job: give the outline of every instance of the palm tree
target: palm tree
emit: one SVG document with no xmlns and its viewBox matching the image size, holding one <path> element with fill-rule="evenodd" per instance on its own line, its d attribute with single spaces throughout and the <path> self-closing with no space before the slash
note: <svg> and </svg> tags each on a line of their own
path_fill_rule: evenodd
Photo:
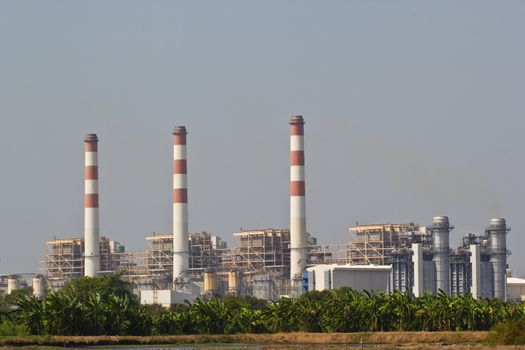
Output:
<svg viewBox="0 0 525 350">
<path fill-rule="evenodd" d="M 129 326 L 128 313 L 129 300 L 127 295 L 120 296 L 114 295 L 110 295 L 107 302 L 104 306 L 105 306 L 106 321 L 105 324 L 105 334 L 112 335 L 124 335 L 126 331 Z"/>
<path fill-rule="evenodd" d="M 18 318 L 28 329 L 30 333 L 36 335 L 40 335 L 45 333 L 46 317 L 46 310 L 45 303 L 38 299 L 33 297 L 29 297 L 25 295 L 19 295 L 16 300 L 17 310 L 13 310 L 17 313 Z M 6 317 L 10 317 L 12 311 L 6 314 Z"/>
<path fill-rule="evenodd" d="M 231 316 L 223 301 L 218 298 L 213 298 L 208 301 L 198 300 L 193 304 L 192 311 L 195 318 L 195 323 L 200 333 L 211 334 L 222 334 L 229 330 Z"/>
<path fill-rule="evenodd" d="M 49 292 L 49 293 L 45 301 L 45 306 L 47 313 L 49 334 L 57 335 L 80 335 L 84 333 L 85 325 L 83 321 L 82 309 L 80 304 L 76 298 L 60 291 L 56 292 Z"/>
<path fill-rule="evenodd" d="M 81 304 L 84 323 L 85 325 L 84 330 L 84 334 L 89 335 L 100 335 L 104 334 L 105 330 L 105 326 L 107 321 L 107 316 L 106 307 L 102 301 L 99 293 L 95 293 L 91 292 L 93 293 L 89 293 L 84 303 Z"/>
</svg>

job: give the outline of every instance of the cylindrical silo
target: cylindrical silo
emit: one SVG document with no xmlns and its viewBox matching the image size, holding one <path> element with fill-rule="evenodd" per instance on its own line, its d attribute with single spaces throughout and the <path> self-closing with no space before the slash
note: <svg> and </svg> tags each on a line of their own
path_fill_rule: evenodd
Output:
<svg viewBox="0 0 525 350">
<path fill-rule="evenodd" d="M 216 273 L 212 272 L 205 272 L 204 275 L 204 294 L 211 295 L 216 294 L 218 290 L 218 277 Z"/>
<path fill-rule="evenodd" d="M 449 218 L 446 216 L 437 216 L 434 217 L 431 225 L 426 228 L 432 231 L 433 251 L 433 260 L 435 265 L 436 279 L 436 288 L 444 291 L 448 295 L 450 295 L 450 276 L 449 253 L 449 235 L 453 227 L 449 225 Z"/>
<path fill-rule="evenodd" d="M 493 296 L 506 301 L 506 273 L 507 261 L 506 234 L 511 229 L 507 228 L 505 219 L 501 218 L 495 218 L 490 220 L 490 225 L 485 231 L 489 233 L 490 245 L 490 261 L 492 265 L 493 273 Z"/>
<path fill-rule="evenodd" d="M 33 296 L 38 299 L 44 299 L 46 286 L 45 279 L 40 275 L 36 275 L 32 280 Z"/>
<path fill-rule="evenodd" d="M 304 167 L 305 163 L 304 150 L 304 121 L 302 116 L 292 116 L 290 122 L 290 198 L 290 238 L 291 242 L 290 263 L 290 276 L 293 289 L 293 294 L 301 294 L 302 290 L 302 276 L 306 269 L 307 253 L 306 220 L 305 195 L 305 172 Z"/>
<path fill-rule="evenodd" d="M 188 203 L 187 180 L 187 166 L 186 143 L 186 138 L 187 132 L 184 126 L 174 127 L 173 134 L 173 282 L 184 276 L 188 269 L 189 265 L 188 228 Z"/>
<path fill-rule="evenodd" d="M 237 272 L 233 271 L 230 271 L 228 274 L 228 293 L 233 295 L 237 295 L 238 291 L 238 277 Z"/>
<path fill-rule="evenodd" d="M 7 279 L 7 293 L 8 295 L 12 293 L 14 291 L 18 289 L 19 289 L 19 279 L 17 275 L 9 275 Z"/>
<path fill-rule="evenodd" d="M 98 139 L 96 134 L 89 134 L 84 138 L 85 160 L 85 204 L 84 227 L 84 263 L 84 276 L 92 277 L 96 276 L 100 269 L 100 261 L 99 224 L 99 204 L 98 181 Z"/>
</svg>

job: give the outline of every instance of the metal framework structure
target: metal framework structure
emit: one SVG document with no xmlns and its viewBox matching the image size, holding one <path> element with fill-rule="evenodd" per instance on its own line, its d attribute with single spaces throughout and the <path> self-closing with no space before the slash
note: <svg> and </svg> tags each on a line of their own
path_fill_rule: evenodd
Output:
<svg viewBox="0 0 525 350">
<path fill-rule="evenodd" d="M 145 238 L 148 247 L 145 252 L 146 258 L 146 269 L 150 275 L 170 275 L 170 281 L 173 267 L 173 234 L 155 234 Z"/>
<path fill-rule="evenodd" d="M 189 268 L 188 275 L 193 278 L 202 278 L 203 274 L 205 270 L 211 269 L 220 264 L 221 259 L 220 254 L 221 249 L 217 249 L 214 247 L 217 243 L 218 239 L 206 232 L 191 233 L 188 238 L 189 254 Z M 145 252 L 146 269 L 151 276 L 163 276 L 167 279 L 171 279 L 173 260 L 173 234 L 154 234 L 145 238 L 148 246 Z"/>
<path fill-rule="evenodd" d="M 79 237 L 75 238 L 67 238 L 50 240 L 46 242 L 45 278 L 53 285 L 60 285 L 71 279 L 80 277 L 84 275 L 84 259 L 83 255 L 84 247 L 84 238 Z M 132 260 L 132 254 L 125 252 L 123 247 L 119 243 L 102 236 L 100 239 L 100 274 L 108 273 L 121 272 L 130 275 L 132 270 L 137 266 Z"/>
<path fill-rule="evenodd" d="M 261 270 L 289 266 L 290 262 L 290 231 L 281 229 L 267 229 L 263 230 L 244 230 L 240 232 L 234 233 L 234 237 L 239 237 L 240 241 L 240 245 L 229 251 L 232 257 L 225 256 L 224 259 L 228 261 L 233 261 L 238 269 L 249 271 Z"/>
<path fill-rule="evenodd" d="M 84 264 L 82 255 L 83 249 L 83 239 L 79 238 L 65 238 L 63 239 L 55 239 L 46 242 L 46 250 L 45 273 L 46 279 L 50 282 L 69 280 L 69 279 L 79 277 L 83 275 L 83 266 Z"/>
<path fill-rule="evenodd" d="M 383 265 L 392 263 L 392 254 L 395 249 L 401 247 L 410 241 L 418 241 L 419 236 L 423 234 L 420 230 L 420 226 L 414 223 L 406 224 L 385 224 L 357 225 L 349 229 L 352 236 L 348 246 L 347 262 L 351 264 L 362 265 L 370 264 Z"/>
</svg>

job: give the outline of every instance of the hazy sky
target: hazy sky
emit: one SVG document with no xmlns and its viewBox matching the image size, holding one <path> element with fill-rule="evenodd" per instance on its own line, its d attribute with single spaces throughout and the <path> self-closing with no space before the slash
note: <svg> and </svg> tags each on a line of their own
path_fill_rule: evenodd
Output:
<svg viewBox="0 0 525 350">
<path fill-rule="evenodd" d="M 0 273 L 35 271 L 45 256 L 45 241 L 55 237 L 81 236 L 83 229 L 83 137 L 87 132 L 99 135 L 101 232 L 126 244 L 128 250 L 144 250 L 146 234 L 171 231 L 172 146 L 171 130 L 178 124 L 188 127 L 188 146 L 190 231 L 209 231 L 231 242 L 231 233 L 243 228 L 289 227 L 289 119 L 292 114 L 305 115 L 305 132 L 308 230 L 322 242 L 343 242 L 349 240 L 348 227 L 359 223 L 416 222 L 426 226 L 434 215 L 448 215 L 455 228 L 451 242 L 455 247 L 461 234 L 482 231 L 492 217 L 504 216 L 513 229 L 508 237 L 511 267 L 525 275 L 525 254 L 519 252 L 525 242 L 524 188 L 525 76 L 525 1 L 283 1 L 0 1 L 0 159 Z"/>
</svg>

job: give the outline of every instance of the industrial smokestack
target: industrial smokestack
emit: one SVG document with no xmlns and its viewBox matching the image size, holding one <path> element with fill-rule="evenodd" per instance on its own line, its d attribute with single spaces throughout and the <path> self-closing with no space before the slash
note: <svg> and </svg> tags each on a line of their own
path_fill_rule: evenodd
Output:
<svg viewBox="0 0 525 350">
<path fill-rule="evenodd" d="M 174 127 L 173 134 L 173 147 L 174 151 L 173 170 L 173 282 L 175 283 L 178 278 L 183 277 L 183 274 L 187 271 L 189 263 L 188 232 L 188 210 L 187 205 L 188 201 L 187 186 L 187 169 L 186 146 L 186 138 L 187 132 L 184 126 Z"/>
<path fill-rule="evenodd" d="M 449 234 L 453 227 L 449 225 L 449 220 L 447 216 L 438 216 L 433 218 L 432 226 L 426 227 L 432 231 L 433 247 L 433 260 L 435 264 L 436 274 L 436 288 L 444 291 L 448 295 L 450 295 L 450 276 L 449 253 Z"/>
<path fill-rule="evenodd" d="M 490 226 L 485 230 L 489 233 L 490 241 L 490 260 L 493 270 L 493 292 L 494 297 L 506 300 L 506 268 L 507 262 L 506 235 L 510 228 L 507 228 L 505 219 L 501 218 L 495 218 L 490 220 Z"/>
<path fill-rule="evenodd" d="M 84 276 L 93 277 L 100 271 L 99 236 L 99 206 L 98 183 L 98 139 L 96 134 L 87 134 L 84 139 L 85 157 L 85 200 L 84 233 L 84 257 L 85 261 L 84 268 Z"/>
<path fill-rule="evenodd" d="M 304 144 L 304 121 L 302 116 L 292 116 L 290 122 L 291 139 L 290 170 L 290 231 L 291 247 L 290 266 L 291 264 L 290 276 L 293 288 L 295 293 L 301 294 L 302 290 L 302 275 L 305 271 L 307 259 L 307 250 L 305 196 Z"/>
</svg>

